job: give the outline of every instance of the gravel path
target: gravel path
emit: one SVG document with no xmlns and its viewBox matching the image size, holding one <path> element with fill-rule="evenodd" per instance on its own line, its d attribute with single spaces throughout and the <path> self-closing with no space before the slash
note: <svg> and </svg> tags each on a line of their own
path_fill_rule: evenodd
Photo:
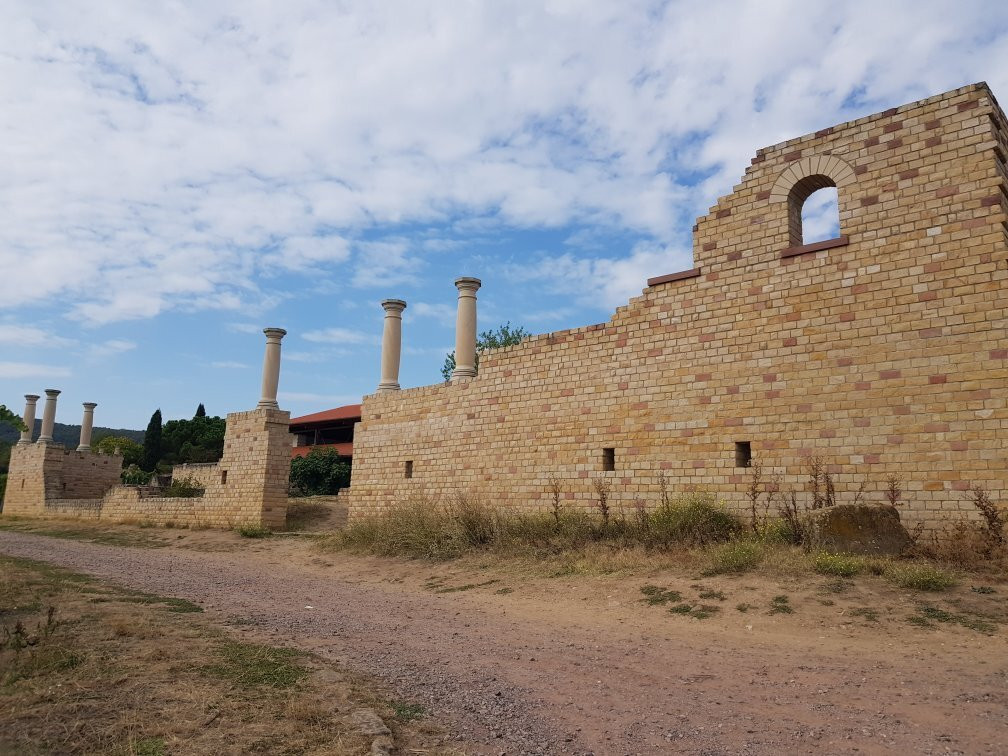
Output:
<svg viewBox="0 0 1008 756">
<path fill-rule="evenodd" d="M 824 751 L 833 752 L 1008 753 L 1008 666 L 1000 640 L 981 638 L 972 646 L 902 648 L 897 637 L 872 652 L 845 642 L 767 643 L 693 624 L 673 624 L 659 614 L 645 622 L 628 613 L 595 611 L 564 599 L 525 601 L 486 592 L 434 594 L 376 576 L 370 579 L 329 574 L 271 551 L 208 553 L 179 549 L 150 550 L 107 546 L 0 531 L 0 552 L 55 563 L 135 588 L 202 602 L 211 617 L 242 617 L 274 642 L 304 647 L 388 683 L 400 698 L 419 702 L 460 737 L 480 744 L 484 753 L 671 753 L 734 754 Z M 997 654 L 982 651 L 987 640 L 996 644 Z"/>
</svg>

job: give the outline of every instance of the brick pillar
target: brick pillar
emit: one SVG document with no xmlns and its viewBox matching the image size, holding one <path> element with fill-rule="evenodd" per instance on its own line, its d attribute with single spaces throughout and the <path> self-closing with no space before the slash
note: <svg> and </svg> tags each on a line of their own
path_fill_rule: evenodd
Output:
<svg viewBox="0 0 1008 756">
<path fill-rule="evenodd" d="M 55 421 L 57 398 L 61 391 L 54 389 L 45 389 L 46 401 L 44 407 L 42 424 L 40 436 L 37 442 L 44 445 L 53 444 L 54 440 L 52 435 Z"/>
<path fill-rule="evenodd" d="M 381 303 L 385 311 L 382 343 L 381 364 L 381 380 L 378 386 L 378 392 L 396 391 L 400 389 L 400 385 L 398 381 L 401 355 L 401 335 L 402 313 L 406 306 L 406 301 L 395 299 L 387 299 Z"/>
<path fill-rule="evenodd" d="M 37 395 L 25 395 L 26 404 L 23 417 L 23 421 L 27 429 L 22 431 L 18 444 L 23 445 L 30 444 L 34 428 L 37 401 L 40 397 Z"/>
<path fill-rule="evenodd" d="M 481 285 L 480 279 L 469 277 L 460 277 L 454 281 L 459 293 L 458 297 L 456 327 L 456 339 L 455 356 L 456 366 L 452 374 L 452 380 L 476 376 L 476 334 L 477 326 L 476 293 Z"/>
</svg>

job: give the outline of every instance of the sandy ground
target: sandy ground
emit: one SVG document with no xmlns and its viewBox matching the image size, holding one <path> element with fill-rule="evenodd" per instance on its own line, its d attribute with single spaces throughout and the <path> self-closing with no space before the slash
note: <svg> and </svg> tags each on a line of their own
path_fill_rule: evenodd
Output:
<svg viewBox="0 0 1008 756">
<path fill-rule="evenodd" d="M 52 562 L 132 587 L 201 602 L 210 617 L 241 623 L 250 635 L 309 649 L 361 673 L 377 677 L 400 698 L 417 702 L 458 736 L 485 753 L 919 753 L 1008 753 L 1008 628 L 1004 625 L 1008 585 L 998 584 L 993 595 L 979 595 L 967 585 L 939 597 L 898 592 L 877 579 L 860 579 L 836 592 L 825 579 L 783 581 L 752 576 L 700 580 L 676 575 L 534 578 L 502 567 L 414 562 L 319 553 L 308 540 L 290 537 L 247 542 L 229 533 L 156 531 L 146 536 L 168 545 L 157 549 L 105 545 L 0 531 L 0 552 Z M 687 600 L 718 607 L 708 620 L 670 612 L 668 605 L 644 603 L 640 590 L 646 583 L 680 591 Z M 924 602 L 962 616 L 994 618 L 993 634 L 941 622 L 923 628 L 905 622 Z M 794 613 L 772 613 L 772 596 L 785 595 Z"/>
</svg>

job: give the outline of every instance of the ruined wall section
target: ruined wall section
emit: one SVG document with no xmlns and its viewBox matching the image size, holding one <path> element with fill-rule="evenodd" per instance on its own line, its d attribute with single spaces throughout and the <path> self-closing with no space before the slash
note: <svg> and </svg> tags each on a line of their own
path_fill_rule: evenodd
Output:
<svg viewBox="0 0 1008 756">
<path fill-rule="evenodd" d="M 172 466 L 172 482 L 190 480 L 206 488 L 213 486 L 219 482 L 220 472 L 220 463 L 189 463 Z"/>
<path fill-rule="evenodd" d="M 648 288 L 603 324 L 543 336 L 481 357 L 480 375 L 473 380 L 366 397 L 355 439 L 351 518 L 417 495 L 444 497 L 457 490 L 481 495 L 488 503 L 517 507 L 547 506 L 549 475 L 557 475 L 567 499 L 590 507 L 593 478 L 610 479 L 614 503 L 656 502 L 662 473 L 677 491 L 692 486 L 713 490 L 740 508 L 751 470 L 736 467 L 736 442 L 748 442 L 767 475 L 779 475 L 783 484 L 803 488 L 808 459 L 821 455 L 836 477 L 843 501 L 864 481 L 876 501 L 889 473 L 902 476 L 913 520 L 935 526 L 952 512 L 969 512 L 964 490 L 981 483 L 1002 500 L 1008 499 L 1008 346 L 1005 305 L 1008 283 L 1003 117 L 985 85 L 975 85 L 760 150 L 735 192 L 721 199 L 695 227 L 694 270 Z M 825 169 L 837 178 L 841 233 L 846 239 L 820 249 L 794 250 L 786 181 Z M 615 449 L 615 471 L 603 471 L 603 449 Z"/>
<path fill-rule="evenodd" d="M 290 458 L 289 412 L 267 409 L 228 414 L 223 460 L 207 465 L 179 465 L 174 472 L 175 478 L 192 476 L 206 488 L 202 497 L 165 497 L 153 495 L 159 489 L 119 485 L 122 457 L 68 451 L 60 446 L 34 444 L 13 447 L 3 514 L 30 516 L 85 517 L 112 521 L 231 528 L 248 523 L 279 529 L 285 526 Z"/>
<path fill-rule="evenodd" d="M 4 503 L 4 513 L 13 515 L 36 516 L 44 512 L 47 502 L 81 499 L 100 499 L 106 492 L 119 483 L 122 464 L 122 456 L 70 450 L 61 445 L 28 444 L 12 447 L 7 492 Z"/>
</svg>

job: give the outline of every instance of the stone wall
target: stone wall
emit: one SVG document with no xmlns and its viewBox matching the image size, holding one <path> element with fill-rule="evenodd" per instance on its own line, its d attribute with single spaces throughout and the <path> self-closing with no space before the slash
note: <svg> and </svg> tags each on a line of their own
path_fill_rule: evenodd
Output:
<svg viewBox="0 0 1008 756">
<path fill-rule="evenodd" d="M 478 494 L 491 504 L 524 508 L 548 506 L 550 475 L 558 476 L 567 502 L 591 507 L 594 478 L 608 479 L 616 506 L 657 501 L 661 474 L 675 490 L 701 486 L 741 509 L 752 469 L 736 464 L 747 443 L 767 478 L 779 475 L 782 485 L 804 488 L 807 462 L 820 455 L 837 482 L 840 501 L 849 501 L 864 480 L 870 500 L 879 500 L 888 474 L 902 476 L 909 521 L 934 527 L 953 513 L 971 510 L 964 493 L 973 483 L 985 486 L 1001 501 L 1008 501 L 1008 318 L 1008 221 L 1008 128 L 990 92 L 981 83 L 759 150 L 739 185 L 699 220 L 694 230 L 694 270 L 657 279 L 606 323 L 536 337 L 514 347 L 483 354 L 476 379 L 367 396 L 355 435 L 351 519 L 419 494 L 443 498 L 456 490 Z M 794 212 L 811 189 L 832 183 L 838 186 L 841 239 L 804 248 Z M 604 470 L 611 448 L 615 470 Z"/>
<path fill-rule="evenodd" d="M 209 488 L 219 482 L 220 472 L 220 468 L 219 463 L 191 463 L 175 465 L 172 470 L 172 482 L 189 479 L 197 483 L 205 488 Z"/>
<path fill-rule="evenodd" d="M 122 464 L 122 456 L 68 450 L 60 444 L 15 445 L 12 449 L 4 507 L 4 513 L 30 516 L 44 514 L 46 501 L 58 500 L 99 499 L 113 486 L 119 483 Z"/>
<path fill-rule="evenodd" d="M 90 517 L 119 522 L 137 522 L 229 528 L 244 524 L 257 524 L 279 529 L 285 526 L 290 459 L 289 412 L 268 409 L 228 414 L 223 458 L 218 464 L 180 465 L 173 471 L 176 479 L 192 477 L 206 488 L 202 497 L 154 497 L 155 488 L 118 485 L 122 457 L 67 451 L 62 446 L 34 444 L 13 447 L 3 513 L 27 516 L 67 516 Z"/>
</svg>

